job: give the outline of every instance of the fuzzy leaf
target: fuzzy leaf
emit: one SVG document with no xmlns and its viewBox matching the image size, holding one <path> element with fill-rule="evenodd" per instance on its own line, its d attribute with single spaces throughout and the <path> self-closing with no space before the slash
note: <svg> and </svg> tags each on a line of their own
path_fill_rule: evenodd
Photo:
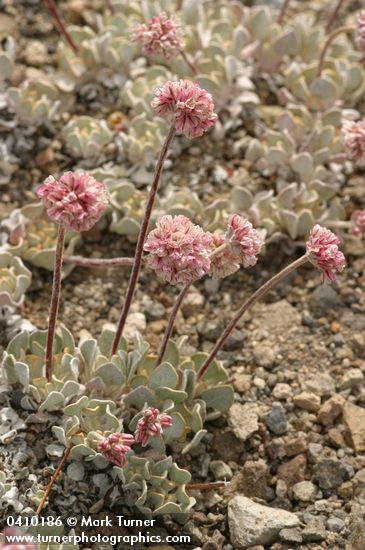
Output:
<svg viewBox="0 0 365 550">
<path fill-rule="evenodd" d="M 233 188 L 231 195 L 234 208 L 239 211 L 245 211 L 252 207 L 253 202 L 253 198 L 250 191 L 242 187 L 237 187 Z"/>
<path fill-rule="evenodd" d="M 233 390 L 231 386 L 225 385 L 221 385 L 205 390 L 200 394 L 200 398 L 206 402 L 207 408 L 209 408 L 220 411 L 224 411 L 229 409 L 233 402 Z"/>
<path fill-rule="evenodd" d="M 144 408 L 145 402 L 149 406 L 156 406 L 156 400 L 154 395 L 152 391 L 148 388 L 144 386 L 139 386 L 127 394 L 124 398 L 124 402 L 129 405 L 133 405 L 140 409 Z"/>
<path fill-rule="evenodd" d="M 185 434 L 185 423 L 182 417 L 179 413 L 171 413 L 172 421 L 172 426 L 168 428 L 164 429 L 164 436 L 166 441 L 174 440 L 179 439 Z"/>
<path fill-rule="evenodd" d="M 169 474 L 170 479 L 179 485 L 183 485 L 190 482 L 191 480 L 191 473 L 186 470 L 179 468 L 176 463 L 173 463 L 170 469 Z"/>
<path fill-rule="evenodd" d="M 311 155 L 307 152 L 303 152 L 293 156 L 290 163 L 292 168 L 301 178 L 305 183 L 309 179 L 312 173 L 313 169 L 313 160 Z"/>
<path fill-rule="evenodd" d="M 149 384 L 149 388 L 153 389 L 161 387 L 166 387 L 174 389 L 176 388 L 178 381 L 178 375 L 176 371 L 172 365 L 168 362 L 164 362 L 153 371 L 150 377 Z"/>
<path fill-rule="evenodd" d="M 65 400 L 65 399 L 64 395 L 60 392 L 56 391 L 51 391 L 43 403 L 39 406 L 39 411 L 43 412 L 44 411 L 54 411 L 58 410 L 63 407 Z"/>
<path fill-rule="evenodd" d="M 159 387 L 161 388 L 156 388 L 155 392 L 157 396 L 161 399 L 165 400 L 166 399 L 170 399 L 174 401 L 176 403 L 181 403 L 185 401 L 187 399 L 188 395 L 186 392 L 172 389 L 167 387 Z"/>
</svg>

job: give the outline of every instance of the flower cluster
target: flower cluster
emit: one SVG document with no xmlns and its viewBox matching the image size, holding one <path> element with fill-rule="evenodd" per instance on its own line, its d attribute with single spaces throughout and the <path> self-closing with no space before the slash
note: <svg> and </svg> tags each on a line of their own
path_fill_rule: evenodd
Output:
<svg viewBox="0 0 365 550">
<path fill-rule="evenodd" d="M 357 32 L 356 43 L 360 51 L 364 54 L 365 54 L 365 11 L 361 11 L 357 19 Z"/>
<path fill-rule="evenodd" d="M 148 407 L 143 412 L 143 416 L 138 422 L 134 435 L 119 432 L 113 433 L 107 437 L 100 440 L 97 446 L 97 451 L 103 455 L 105 459 L 121 467 L 127 464 L 126 454 L 131 450 L 131 446 L 136 443 L 145 447 L 148 443 L 150 438 L 156 437 L 163 433 L 164 429 L 172 426 L 172 417 L 166 414 L 162 413 L 155 407 Z"/>
<path fill-rule="evenodd" d="M 102 439 L 98 444 L 97 448 L 98 452 L 102 454 L 107 460 L 119 466 L 124 466 L 127 460 L 126 455 L 131 449 L 131 445 L 136 442 L 132 435 L 123 433 L 113 433 L 106 438 Z"/>
<path fill-rule="evenodd" d="M 356 122 L 350 121 L 345 121 L 342 127 L 342 131 L 343 141 L 346 153 L 348 158 L 357 162 L 362 165 L 365 164 L 365 121 Z"/>
<path fill-rule="evenodd" d="M 355 210 L 352 215 L 351 217 L 352 233 L 355 235 L 360 235 L 360 234 L 365 232 L 365 211 L 363 210 Z"/>
<path fill-rule="evenodd" d="M 236 272 L 240 267 L 240 257 L 228 247 L 224 247 L 226 240 L 224 235 L 217 233 L 212 234 L 214 247 L 211 258 L 210 275 L 215 279 L 224 278 Z"/>
<path fill-rule="evenodd" d="M 89 231 L 101 217 L 108 205 L 108 194 L 105 185 L 86 173 L 70 172 L 64 173 L 57 181 L 53 176 L 49 176 L 42 185 L 38 188 L 37 193 L 46 207 L 48 216 L 56 222 L 61 224 L 68 228 L 74 229 L 78 231 Z"/>
<path fill-rule="evenodd" d="M 194 138 L 202 136 L 217 120 L 217 116 L 214 112 L 214 103 L 211 94 L 200 87 L 197 83 L 187 80 L 180 80 L 178 81 L 168 81 L 161 87 L 156 90 L 156 94 L 151 104 L 157 115 L 164 117 L 171 114 L 174 119 L 176 130 L 183 133 L 189 138 Z"/>
<path fill-rule="evenodd" d="M 264 240 L 261 233 L 257 230 L 253 228 L 252 224 L 246 219 L 234 213 L 229 219 L 228 228 L 226 235 L 226 241 L 230 246 L 233 253 L 236 254 L 239 261 L 245 268 L 256 264 L 257 260 L 257 256 L 260 252 L 264 244 Z"/>
<path fill-rule="evenodd" d="M 169 19 L 164 12 L 159 15 L 154 17 L 147 24 L 142 24 L 135 27 L 132 32 L 132 41 L 139 43 L 142 47 L 145 55 L 161 55 L 168 60 L 180 53 L 183 47 L 182 39 L 183 35 L 183 31 L 180 23 L 174 16 Z"/>
<path fill-rule="evenodd" d="M 136 431 L 135 432 L 135 442 L 142 445 L 144 448 L 148 443 L 149 439 L 152 437 L 156 437 L 163 433 L 163 429 L 167 428 L 172 426 L 172 419 L 169 415 L 161 413 L 157 408 L 153 407 L 149 407 L 144 411 L 143 416 L 138 422 Z"/>
<path fill-rule="evenodd" d="M 343 271 L 346 263 L 344 255 L 338 248 L 340 240 L 335 234 L 328 229 L 317 224 L 313 227 L 306 245 L 307 256 L 310 262 L 321 271 L 323 282 L 331 283 L 336 281 L 336 273 Z"/>
<path fill-rule="evenodd" d="M 175 216 L 165 215 L 159 219 L 155 229 L 151 231 L 144 246 L 144 250 L 150 253 L 147 260 L 149 266 L 160 276 L 171 284 L 188 284 L 199 279 L 210 270 L 210 253 L 213 239 L 211 234 L 206 232 L 200 227 L 194 224 L 186 217 L 182 215 Z"/>
</svg>

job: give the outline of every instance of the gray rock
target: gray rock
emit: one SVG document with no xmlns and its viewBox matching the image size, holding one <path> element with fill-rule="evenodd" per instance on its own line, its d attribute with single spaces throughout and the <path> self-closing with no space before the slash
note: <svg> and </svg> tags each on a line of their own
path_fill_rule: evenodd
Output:
<svg viewBox="0 0 365 550">
<path fill-rule="evenodd" d="M 315 375 L 305 381 L 305 385 L 308 390 L 313 392 L 320 396 L 326 396 L 330 395 L 335 392 L 335 385 L 334 381 L 331 376 L 327 373 L 322 373 Z"/>
<path fill-rule="evenodd" d="M 228 464 L 227 464 L 221 460 L 215 460 L 210 462 L 210 468 L 216 480 L 228 480 L 232 478 L 233 474 L 231 469 Z"/>
<path fill-rule="evenodd" d="M 310 301 L 311 308 L 316 314 L 321 315 L 325 315 L 331 310 L 336 308 L 338 304 L 338 298 L 337 293 L 332 286 L 328 285 L 319 285 L 314 291 L 311 296 Z"/>
<path fill-rule="evenodd" d="M 257 406 L 255 403 L 246 403 L 243 405 L 238 403 L 234 403 L 228 413 L 228 422 L 232 429 L 235 436 L 242 441 L 245 441 L 259 429 L 258 421 Z"/>
<path fill-rule="evenodd" d="M 258 504 L 252 500 L 240 495 L 236 495 L 230 502 L 228 508 L 228 521 L 231 537 L 231 541 L 235 548 L 242 549 L 246 549 L 251 546 L 260 544 L 265 545 L 271 544 L 277 540 L 280 530 L 287 528 L 293 528 L 299 526 L 299 519 L 295 514 L 279 509 L 272 508 Z"/>
<path fill-rule="evenodd" d="M 335 532 L 337 533 L 341 531 L 345 524 L 345 522 L 341 519 L 337 517 L 330 517 L 327 521 L 327 527 L 331 532 Z"/>
<path fill-rule="evenodd" d="M 289 543 L 300 544 L 303 540 L 301 533 L 296 529 L 289 529 L 285 528 L 287 529 L 282 529 L 279 533 L 279 537 L 281 541 Z"/>
<path fill-rule="evenodd" d="M 342 390 L 350 388 L 355 388 L 364 381 L 364 376 L 360 368 L 352 368 L 345 372 L 344 374 L 340 385 L 340 389 Z"/>
<path fill-rule="evenodd" d="M 341 465 L 339 461 L 329 458 L 324 458 L 315 465 L 313 469 L 313 480 L 317 482 L 321 489 L 328 490 L 338 487 L 343 481 L 341 473 Z"/>
<path fill-rule="evenodd" d="M 227 340 L 224 346 L 224 349 L 228 351 L 234 351 L 242 348 L 245 338 L 245 334 L 241 331 L 235 329 L 231 334 Z"/>
<path fill-rule="evenodd" d="M 198 333 L 206 339 L 210 341 L 214 342 L 218 339 L 221 334 L 223 329 L 222 325 L 220 321 L 216 319 L 208 320 L 210 319 L 205 319 L 199 322 L 197 326 Z"/>
<path fill-rule="evenodd" d="M 293 497 L 297 500 L 303 502 L 310 502 L 314 501 L 317 491 L 316 486 L 312 482 L 308 481 L 303 481 L 295 484 L 292 488 L 293 493 Z"/>
<path fill-rule="evenodd" d="M 286 418 L 284 409 L 280 402 L 274 402 L 270 410 L 265 417 L 265 423 L 267 427 L 270 431 L 276 435 L 282 435 L 286 433 L 288 429 L 288 423 Z"/>
<path fill-rule="evenodd" d="M 255 348 L 253 352 L 253 356 L 256 364 L 259 366 L 266 368 L 271 368 L 275 361 L 276 357 L 278 353 L 278 349 L 269 344 L 261 344 Z"/>
<path fill-rule="evenodd" d="M 315 519 L 308 523 L 306 527 L 302 530 L 303 542 L 318 542 L 326 539 L 326 532 L 325 527 L 321 520 Z"/>
</svg>

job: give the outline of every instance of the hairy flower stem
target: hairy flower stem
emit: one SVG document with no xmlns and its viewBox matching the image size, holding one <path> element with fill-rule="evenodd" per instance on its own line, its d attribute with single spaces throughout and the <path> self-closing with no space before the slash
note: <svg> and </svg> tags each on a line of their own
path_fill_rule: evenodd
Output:
<svg viewBox="0 0 365 550">
<path fill-rule="evenodd" d="M 190 61 L 186 54 L 184 50 L 183 51 L 181 48 L 180 53 L 186 64 L 187 64 L 191 71 L 194 76 L 197 75 L 198 71 L 197 68 L 194 63 Z"/>
<path fill-rule="evenodd" d="M 330 30 L 331 30 L 331 28 L 335 22 L 340 11 L 345 1 L 346 0 L 338 0 L 338 1 L 328 20 L 327 24 L 325 29 L 327 34 Z"/>
<path fill-rule="evenodd" d="M 142 263 L 143 249 L 145 242 L 152 211 L 155 199 L 159 185 L 164 163 L 170 146 L 172 142 L 176 132 L 174 123 L 172 124 L 159 155 L 156 166 L 155 172 L 146 207 L 144 219 L 143 219 L 136 247 L 134 262 L 125 299 L 119 320 L 111 351 L 111 355 L 115 354 L 118 347 L 133 298 L 139 275 Z"/>
<path fill-rule="evenodd" d="M 65 39 L 75 54 L 79 53 L 78 52 L 78 48 L 74 42 L 66 28 L 63 20 L 58 11 L 57 5 L 54 0 L 44 0 L 45 3 L 49 11 L 54 19 L 59 31 L 65 38 Z"/>
<path fill-rule="evenodd" d="M 129 267 L 133 266 L 134 262 L 134 258 L 124 257 L 120 257 L 107 259 L 103 258 L 87 258 L 80 256 L 63 256 L 63 263 L 82 267 L 91 268 L 101 268 L 119 266 L 124 266 Z"/>
<path fill-rule="evenodd" d="M 355 26 L 344 26 L 334 30 L 334 31 L 329 34 L 324 44 L 320 53 L 316 76 L 318 78 L 320 77 L 323 69 L 326 54 L 333 41 L 337 36 L 341 34 L 350 32 L 355 30 Z"/>
<path fill-rule="evenodd" d="M 158 367 L 161 363 L 163 359 L 173 328 L 176 318 L 177 314 L 184 299 L 192 283 L 189 283 L 183 287 L 178 296 L 175 302 L 169 318 L 167 326 L 164 333 L 162 342 L 159 351 L 158 357 L 154 368 Z"/>
<path fill-rule="evenodd" d="M 47 338 L 46 355 L 46 361 L 45 365 L 46 369 L 46 377 L 48 381 L 50 381 L 52 368 L 53 354 L 53 346 L 56 323 L 58 314 L 61 286 L 62 264 L 62 259 L 65 235 L 65 227 L 60 224 L 58 229 L 57 242 L 56 246 L 54 266 L 53 283 L 49 317 Z"/>
<path fill-rule="evenodd" d="M 49 494 L 63 467 L 68 458 L 72 448 L 72 445 L 65 450 L 65 451 L 60 463 L 47 486 L 45 492 L 39 505 L 37 508 L 36 512 L 36 516 L 39 516 L 47 499 Z"/>
<path fill-rule="evenodd" d="M 201 379 L 218 353 L 221 349 L 237 324 L 246 311 L 265 295 L 270 290 L 296 269 L 304 264 L 309 260 L 306 254 L 305 255 L 296 260 L 266 282 L 246 300 L 230 322 L 214 346 L 209 355 L 201 367 L 198 373 L 197 380 Z"/>
<path fill-rule="evenodd" d="M 282 24 L 286 15 L 287 9 L 289 5 L 290 0 L 283 0 L 283 1 L 280 12 L 278 16 L 277 22 L 278 24 Z"/>
</svg>

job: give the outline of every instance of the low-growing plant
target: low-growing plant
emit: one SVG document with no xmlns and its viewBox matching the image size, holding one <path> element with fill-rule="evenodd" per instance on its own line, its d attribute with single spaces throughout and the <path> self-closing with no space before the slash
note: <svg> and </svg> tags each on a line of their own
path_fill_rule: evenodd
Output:
<svg viewBox="0 0 365 550">
<path fill-rule="evenodd" d="M 113 464 L 113 477 L 135 495 L 133 504 L 144 514 L 187 514 L 196 501 L 185 491 L 192 474 L 176 465 L 170 451 L 171 443 L 184 455 L 200 442 L 207 432 L 204 422 L 217 418 L 233 403 L 233 390 L 228 381 L 228 374 L 216 357 L 242 315 L 259 299 L 291 272 L 307 262 L 313 263 L 321 272 L 324 280 L 334 282 L 337 272 L 344 268 L 345 260 L 338 248 L 339 240 L 330 230 L 317 225 L 312 229 L 305 254 L 261 286 L 238 310 L 209 354 L 200 352 L 187 356 L 184 352 L 184 337 L 175 342 L 171 338 L 177 313 L 189 288 L 204 275 L 222 279 L 240 269 L 255 265 L 264 244 L 264 234 L 241 215 L 233 214 L 226 222 L 226 232 L 218 231 L 212 233 L 195 224 L 182 213 L 160 216 L 153 231 L 148 232 L 163 167 L 175 134 L 180 132 L 190 139 L 200 137 L 217 121 L 212 96 L 193 81 L 169 81 L 156 91 L 152 106 L 158 115 L 168 119 L 169 129 L 157 161 L 152 185 L 140 218 L 140 229 L 136 228 L 137 241 L 135 256 L 124 263 L 130 266 L 131 274 L 119 320 L 115 328 L 105 327 L 98 339 L 82 337 L 76 345 L 70 330 L 57 322 L 66 231 L 87 231 L 100 219 L 108 204 L 107 187 L 88 173 L 68 172 L 57 178 L 49 176 L 37 191 L 48 216 L 56 224 L 53 286 L 47 330 L 23 331 L 11 341 L 4 356 L 3 367 L 9 385 L 18 384 L 28 397 L 28 406 L 36 411 L 57 413 L 59 419 L 51 430 L 65 449 L 63 459 L 45 491 L 32 496 L 38 515 L 45 505 L 51 488 L 67 459 L 76 457 L 91 461 L 97 457 Z M 128 345 L 123 333 L 142 267 L 151 269 L 168 284 L 181 286 L 181 290 L 172 309 L 159 349 L 155 351 L 137 332 L 133 344 Z M 6 258 L 20 266 L 8 252 Z M 108 264 L 108 260 L 99 259 L 97 265 Z M 13 229 L 12 239 L 22 232 Z"/>
</svg>

